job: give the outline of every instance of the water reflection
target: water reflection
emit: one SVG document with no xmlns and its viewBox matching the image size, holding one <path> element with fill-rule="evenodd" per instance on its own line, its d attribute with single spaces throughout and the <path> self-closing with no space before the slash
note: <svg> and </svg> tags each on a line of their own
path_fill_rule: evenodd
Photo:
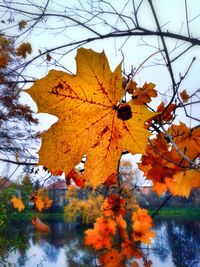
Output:
<svg viewBox="0 0 200 267">
<path fill-rule="evenodd" d="M 14 267 L 22 266 L 27 267 L 34 267 L 38 266 L 49 267 L 72 267 L 95 266 L 95 255 L 93 251 L 83 245 L 84 230 L 74 224 L 67 224 L 61 220 L 49 220 L 45 222 L 48 223 L 51 229 L 50 234 L 43 234 L 34 231 L 34 227 L 30 223 L 16 224 L 1 233 L 0 240 L 0 246 L 1 266 L 5 263 L 11 262 Z M 184 221 L 172 219 L 169 220 L 156 220 L 154 228 L 157 234 L 157 236 L 152 245 L 148 247 L 143 247 L 143 251 L 149 260 L 153 262 L 152 267 L 189 267 L 196 267 L 200 266 L 200 221 Z"/>
<path fill-rule="evenodd" d="M 171 219 L 169 220 L 159 220 L 155 221 L 155 229 L 157 234 L 157 238 L 153 241 L 155 242 L 150 246 L 149 258 L 154 257 L 156 262 L 160 261 L 160 266 L 165 267 L 163 266 L 189 267 L 187 266 L 194 267 L 200 267 L 200 221 L 182 221 L 177 219 L 175 220 Z"/>
</svg>

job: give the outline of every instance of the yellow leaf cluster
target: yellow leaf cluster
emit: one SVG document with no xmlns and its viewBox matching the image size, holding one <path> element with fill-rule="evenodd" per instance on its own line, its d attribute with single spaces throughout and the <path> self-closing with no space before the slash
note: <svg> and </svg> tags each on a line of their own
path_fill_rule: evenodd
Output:
<svg viewBox="0 0 200 267">
<path fill-rule="evenodd" d="M 47 192 L 44 188 L 40 188 L 32 197 L 31 199 L 33 200 L 38 211 L 42 211 L 44 209 L 48 209 L 52 206 L 53 200 L 52 200 L 48 197 Z"/>
<path fill-rule="evenodd" d="M 103 198 L 101 195 L 95 196 L 97 195 L 89 195 L 88 199 L 84 200 L 80 199 L 77 194 L 76 197 L 72 197 L 72 195 L 67 193 L 69 199 L 69 203 L 66 206 L 64 210 L 65 212 L 65 216 L 67 221 L 72 222 L 79 220 L 83 223 L 85 224 L 89 224 L 94 223 L 96 219 L 102 215 L 101 209 L 100 208 L 103 202 Z"/>
<path fill-rule="evenodd" d="M 12 204 L 15 209 L 18 209 L 19 213 L 20 212 L 25 209 L 25 207 L 21 199 L 22 198 L 18 198 L 14 196 L 13 196 L 10 201 L 11 201 Z"/>
</svg>

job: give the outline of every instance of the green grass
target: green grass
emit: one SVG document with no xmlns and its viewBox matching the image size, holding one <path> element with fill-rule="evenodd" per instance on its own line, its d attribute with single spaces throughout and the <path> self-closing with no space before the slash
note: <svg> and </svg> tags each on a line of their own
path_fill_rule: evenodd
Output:
<svg viewBox="0 0 200 267">
<path fill-rule="evenodd" d="M 192 206 L 194 207 L 173 207 L 161 208 L 155 216 L 158 217 L 166 217 L 164 218 L 171 217 L 190 218 L 200 218 L 200 207 L 196 207 Z M 150 215 L 151 214 L 153 214 L 155 210 L 154 211 L 153 209 L 149 210 Z"/>
<path fill-rule="evenodd" d="M 200 218 L 200 207 L 196 206 L 193 206 L 189 207 L 164 207 L 153 217 L 160 218 L 165 218 L 165 219 L 174 217 L 179 218 L 189 219 Z M 60 211 L 56 212 L 42 212 L 26 210 L 22 212 L 14 212 L 12 218 L 13 216 L 13 221 L 31 221 L 32 217 L 36 216 L 42 219 L 64 219 L 64 212 Z M 148 213 L 153 214 L 156 209 L 150 209 Z"/>
<path fill-rule="evenodd" d="M 56 212 L 42 212 L 26 210 L 22 212 L 18 212 L 14 214 L 13 219 L 16 221 L 27 220 L 27 221 L 31 220 L 33 216 L 36 216 L 42 219 L 48 219 L 52 218 L 56 219 L 60 219 L 64 218 L 64 213 L 62 211 Z"/>
</svg>

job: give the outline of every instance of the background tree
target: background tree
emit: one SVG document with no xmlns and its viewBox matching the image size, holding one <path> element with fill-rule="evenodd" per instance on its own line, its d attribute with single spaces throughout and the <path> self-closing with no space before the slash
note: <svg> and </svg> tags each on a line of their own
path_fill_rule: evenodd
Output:
<svg viewBox="0 0 200 267">
<path fill-rule="evenodd" d="M 33 191 L 33 183 L 29 175 L 27 174 L 25 174 L 22 180 L 20 190 L 21 188 L 21 195 L 24 203 L 28 208 L 30 200 L 30 196 Z"/>
<path fill-rule="evenodd" d="M 28 105 L 20 103 L 20 93 L 21 87 L 19 87 L 17 82 L 18 78 L 23 76 L 18 73 L 18 65 L 21 65 L 23 61 L 17 54 L 14 43 L 14 38 L 10 38 L 1 33 L 0 36 L 0 103 L 0 138 L 1 142 L 0 151 L 2 158 L 7 159 L 19 161 L 22 159 L 31 159 L 32 155 L 31 148 L 33 151 L 34 144 L 36 140 L 36 133 L 31 126 L 37 124 L 38 120 L 33 117 L 33 113 Z"/>
</svg>

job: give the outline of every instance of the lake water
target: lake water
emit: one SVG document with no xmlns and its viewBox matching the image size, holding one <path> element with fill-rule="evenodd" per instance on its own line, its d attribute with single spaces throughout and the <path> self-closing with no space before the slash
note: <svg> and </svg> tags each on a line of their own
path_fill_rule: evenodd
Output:
<svg viewBox="0 0 200 267">
<path fill-rule="evenodd" d="M 93 251 L 83 245 L 84 230 L 73 224 L 67 224 L 61 220 L 48 220 L 47 222 L 51 228 L 51 233 L 46 235 L 34 231 L 34 227 L 29 223 L 23 223 L 14 225 L 5 232 L 5 236 L 0 236 L 1 246 L 1 261 L 0 266 L 7 266 L 10 262 L 12 267 L 20 267 L 18 266 L 28 267 L 90 267 L 94 266 L 94 255 Z M 160 219 L 156 219 L 154 223 L 154 229 L 156 232 L 157 236 L 151 246 L 142 246 L 144 255 L 146 255 L 147 259 L 152 261 L 152 267 L 200 267 L 200 220 L 196 220 Z M 141 262 L 141 267 L 144 265 Z M 2 247 L 2 242 L 4 243 Z"/>
</svg>

